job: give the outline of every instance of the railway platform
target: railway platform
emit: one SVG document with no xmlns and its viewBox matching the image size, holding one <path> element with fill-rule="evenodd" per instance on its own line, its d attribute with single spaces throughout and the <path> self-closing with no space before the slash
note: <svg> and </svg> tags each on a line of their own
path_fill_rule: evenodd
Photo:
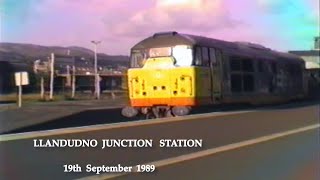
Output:
<svg viewBox="0 0 320 180">
<path fill-rule="evenodd" d="M 0 134 L 6 133 L 14 130 L 48 122 L 57 119 L 68 116 L 88 110 L 93 109 L 102 109 L 119 108 L 124 106 L 127 102 L 127 98 L 123 97 L 118 97 L 114 99 L 110 98 L 101 100 L 84 100 L 70 101 L 48 102 L 39 102 L 27 105 L 21 108 L 14 108 L 12 104 L 9 108 L 2 108 L 0 111 Z"/>
<path fill-rule="evenodd" d="M 319 179 L 319 135 L 319 102 L 304 102 L 240 111 L 215 112 L 178 117 L 126 122 L 79 127 L 57 129 L 53 131 L 45 131 L 27 132 L 19 134 L 0 135 L 0 159 L 5 163 L 0 163 L 0 173 L 3 179 L 59 179 L 63 180 L 76 179 L 162 179 L 283 179 Z M 108 140 L 119 140 L 119 139 L 153 140 L 153 148 L 120 147 L 113 147 L 103 148 L 103 141 Z M 112 167 L 120 165 L 124 167 L 137 167 L 141 165 L 152 165 L 157 171 L 145 173 L 136 171 L 126 172 L 102 172 L 98 174 L 92 170 L 88 171 L 87 166 L 94 167 Z M 72 140 L 93 140 L 98 142 L 98 146 L 82 147 L 65 147 L 40 145 L 39 141 Z M 164 139 L 176 140 L 181 139 L 199 139 L 203 141 L 203 146 L 190 148 L 170 146 L 162 147 L 159 142 Z M 80 167 L 80 171 L 64 172 L 65 164 Z M 92 116 L 80 116 L 92 120 Z M 109 115 L 103 118 L 113 116 Z"/>
</svg>

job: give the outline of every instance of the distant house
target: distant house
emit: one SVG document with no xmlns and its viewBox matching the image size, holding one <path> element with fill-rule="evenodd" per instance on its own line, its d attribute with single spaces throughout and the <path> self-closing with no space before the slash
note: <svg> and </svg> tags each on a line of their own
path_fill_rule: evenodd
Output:
<svg viewBox="0 0 320 180">
<path fill-rule="evenodd" d="M 62 55 L 55 55 L 54 65 L 55 71 L 56 73 L 61 74 L 67 74 L 69 68 L 70 71 L 72 67 L 75 66 L 77 72 L 82 71 L 89 71 L 89 70 L 93 72 L 93 66 L 92 62 L 81 57 L 76 56 Z M 44 72 L 48 73 L 50 70 L 50 62 L 48 57 L 48 60 L 44 61 L 38 60 L 34 62 L 34 68 L 40 72 Z"/>
<path fill-rule="evenodd" d="M 315 38 L 315 42 L 314 40 L 315 44 L 314 46 L 315 48 L 315 49 L 319 50 L 320 48 L 320 36 L 316 37 Z"/>
<path fill-rule="evenodd" d="M 0 61 L 0 94 L 7 93 L 11 91 L 14 86 L 13 82 L 13 75 L 12 77 L 13 71 L 13 66 L 7 61 Z"/>
<path fill-rule="evenodd" d="M 55 55 L 55 68 L 56 70 L 59 74 L 63 74 L 67 73 L 67 69 L 73 67 L 74 65 L 77 69 L 85 69 L 92 66 L 90 62 L 90 61 L 84 59 L 80 57 L 75 56 L 59 55 Z"/>
<path fill-rule="evenodd" d="M 302 50 L 298 51 L 290 51 L 288 52 L 299 56 L 303 59 L 305 60 L 306 64 L 306 69 L 319 69 L 320 67 L 320 50 Z"/>
<path fill-rule="evenodd" d="M 16 87 L 15 85 L 14 78 L 14 73 L 16 72 L 25 71 L 29 72 L 29 79 L 32 79 L 32 68 L 25 63 L 23 62 L 14 62 L 4 61 L 0 61 L 0 94 L 10 93 L 14 91 Z M 24 91 L 31 91 L 32 87 L 29 85 L 23 87 Z"/>
</svg>

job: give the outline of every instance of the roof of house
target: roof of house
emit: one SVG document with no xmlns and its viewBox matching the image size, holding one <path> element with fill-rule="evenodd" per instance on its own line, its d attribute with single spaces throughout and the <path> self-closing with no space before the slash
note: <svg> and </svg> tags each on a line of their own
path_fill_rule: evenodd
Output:
<svg viewBox="0 0 320 180">
<path fill-rule="evenodd" d="M 296 51 L 289 51 L 289 53 L 290 53 L 301 56 L 320 56 L 320 50 L 298 50 Z"/>
</svg>

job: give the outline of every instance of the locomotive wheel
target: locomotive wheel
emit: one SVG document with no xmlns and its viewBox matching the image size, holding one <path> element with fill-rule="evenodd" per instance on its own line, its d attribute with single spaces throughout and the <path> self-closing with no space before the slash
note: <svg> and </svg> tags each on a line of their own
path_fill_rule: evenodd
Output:
<svg viewBox="0 0 320 180">
<path fill-rule="evenodd" d="M 173 115 L 171 110 L 167 110 L 165 116 L 166 117 L 174 117 L 174 115 Z"/>
<path fill-rule="evenodd" d="M 173 117 L 175 116 L 172 111 L 168 108 L 164 109 L 165 108 L 157 108 L 155 107 L 153 108 L 145 114 L 146 119 L 164 118 L 167 117 Z"/>
<path fill-rule="evenodd" d="M 145 116 L 146 119 L 155 119 L 157 117 L 152 113 L 148 112 Z"/>
<path fill-rule="evenodd" d="M 187 115 L 189 114 L 191 109 L 189 107 L 183 106 L 176 106 L 172 108 L 172 114 L 176 116 L 182 116 Z"/>
</svg>

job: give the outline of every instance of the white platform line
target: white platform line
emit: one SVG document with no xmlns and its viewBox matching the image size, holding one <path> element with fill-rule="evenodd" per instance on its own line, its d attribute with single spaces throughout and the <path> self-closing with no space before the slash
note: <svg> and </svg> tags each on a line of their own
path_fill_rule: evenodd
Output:
<svg viewBox="0 0 320 180">
<path fill-rule="evenodd" d="M 141 163 L 144 164 L 155 165 L 156 167 L 157 168 L 187 161 L 207 156 L 226 151 L 228 151 L 243 147 L 252 145 L 272 140 L 291 135 L 307 131 L 316 129 L 320 127 L 320 124 L 316 124 L 308 126 L 307 126 L 287 131 L 272 134 L 252 139 L 236 143 L 226 145 L 215 148 L 209 149 L 188 154 L 175 157 L 157 161 L 145 163 Z M 137 169 L 137 168 L 133 167 L 132 170 L 134 172 L 123 173 L 119 173 L 107 174 L 107 173 L 99 175 L 95 175 L 82 178 L 78 179 L 81 180 L 91 180 L 110 179 L 130 174 L 131 173 L 136 173 Z"/>
<path fill-rule="evenodd" d="M 254 112 L 257 110 L 252 110 L 254 111 L 244 111 L 222 112 L 218 112 L 201 114 L 197 114 L 185 116 L 168 118 L 155 119 L 145 120 L 141 120 L 126 122 L 107 124 L 94 125 L 78 127 L 64 128 L 60 129 L 48 130 L 32 132 L 20 133 L 14 134 L 0 135 L 0 142 L 4 141 L 8 141 L 33 138 L 39 137 L 52 136 L 59 135 L 77 133 L 93 131 L 102 130 L 106 130 L 120 128 L 132 127 L 150 125 L 168 123 L 176 122 L 181 121 L 195 120 L 201 118 L 206 118 L 222 116 L 229 115 L 246 113 L 250 112 Z"/>
</svg>

